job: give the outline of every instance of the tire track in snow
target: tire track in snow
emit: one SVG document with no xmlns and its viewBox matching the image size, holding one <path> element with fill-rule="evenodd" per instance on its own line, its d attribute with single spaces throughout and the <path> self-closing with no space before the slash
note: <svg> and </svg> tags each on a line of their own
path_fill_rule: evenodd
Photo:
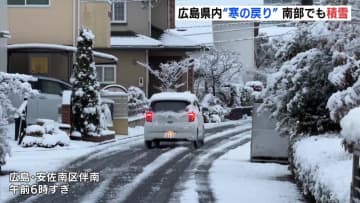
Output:
<svg viewBox="0 0 360 203">
<path fill-rule="evenodd" d="M 124 143 L 112 143 L 103 148 L 94 150 L 89 156 L 85 156 L 78 159 L 62 169 L 57 171 L 77 172 L 88 171 L 100 172 L 100 179 L 101 183 L 85 185 L 79 184 L 74 184 L 70 185 L 69 195 L 54 194 L 56 195 L 26 196 L 18 196 L 8 202 L 22 202 L 26 200 L 29 202 L 58 202 L 77 203 L 84 199 L 86 195 L 93 195 L 99 200 L 96 202 L 107 202 L 113 199 L 118 194 L 114 188 L 121 188 L 125 185 L 129 185 L 142 171 L 143 167 L 151 163 L 163 154 L 173 150 L 172 148 L 149 150 L 145 150 L 141 142 L 142 138 L 137 137 L 126 140 Z M 175 181 L 166 188 L 160 188 L 170 193 L 156 196 L 160 202 L 168 202 L 174 189 L 177 181 L 182 175 L 193 159 L 195 155 L 200 153 L 203 149 L 193 152 L 185 149 L 183 160 L 179 158 L 182 154 L 177 156 L 158 169 L 153 171 L 155 175 L 158 171 L 163 172 L 172 178 L 163 181 L 165 182 Z M 214 145 L 226 137 L 230 133 L 228 129 L 234 130 L 237 125 L 230 125 L 222 127 L 213 127 L 206 130 L 207 137 L 212 139 L 207 143 L 210 145 Z M 155 190 L 158 185 L 155 180 L 149 187 Z M 130 192 L 140 188 L 136 185 L 129 191 L 130 195 L 135 195 Z M 146 197 L 152 196 L 154 193 L 151 191 L 143 196 Z M 104 196 L 95 193 L 105 190 Z M 141 157 L 135 162 L 131 162 L 132 159 L 136 159 L 136 157 Z M 123 145 L 125 149 L 121 149 L 118 145 Z M 112 176 L 112 172 L 119 174 Z M 128 202 L 133 202 L 130 198 Z M 130 147 L 125 145 L 126 144 L 130 144 Z M 172 168 L 171 163 L 175 164 Z M 238 125 L 243 125 L 239 123 Z"/>
<path fill-rule="evenodd" d="M 207 203 L 216 202 L 216 198 L 213 193 L 210 183 L 209 178 L 209 170 L 211 167 L 214 161 L 229 151 L 238 147 L 250 141 L 250 138 L 246 138 L 244 139 L 240 138 L 240 139 L 233 142 L 220 150 L 216 150 L 216 151 L 207 156 L 206 161 L 202 161 L 197 167 L 195 171 L 195 179 L 198 196 L 199 203 Z"/>
<path fill-rule="evenodd" d="M 202 149 L 196 151 L 192 151 L 187 148 L 183 148 L 186 150 L 184 152 L 174 157 L 166 163 L 159 167 L 150 174 L 149 173 L 141 179 L 141 183 L 129 184 L 132 189 L 124 193 L 128 196 L 119 198 L 120 194 L 124 187 L 116 185 L 115 187 L 119 188 L 116 193 L 116 190 L 112 191 L 117 197 L 113 196 L 111 200 L 109 199 L 105 202 L 155 202 L 153 203 L 169 202 L 172 194 L 175 188 L 176 183 L 179 182 L 179 179 L 196 155 L 200 153 Z M 219 143 L 219 141 L 246 131 L 250 130 L 250 128 L 246 126 L 242 126 L 230 130 L 226 130 L 218 128 L 212 130 L 217 132 L 222 131 L 218 133 L 208 136 L 209 139 L 208 144 L 209 144 L 206 148 Z M 149 152 L 160 150 L 161 149 L 152 149 L 154 150 L 149 150 Z M 207 130 L 207 134 L 209 133 Z M 158 160 L 159 158 L 155 159 Z"/>
<path fill-rule="evenodd" d="M 117 189 L 117 194 L 115 198 L 108 202 L 114 203 L 125 202 L 126 200 L 129 201 L 133 201 L 130 197 L 128 200 L 128 198 L 139 185 L 144 184 L 143 182 L 153 174 L 160 168 L 170 161 L 175 159 L 175 157 L 180 156 L 178 155 L 185 153 L 187 149 L 183 147 L 179 147 L 164 153 L 157 158 L 149 164 L 148 165 L 144 167 L 143 172 L 135 177 L 131 182 Z"/>
<path fill-rule="evenodd" d="M 237 130 L 233 129 L 227 131 L 231 133 L 220 133 L 216 135 L 212 138 L 206 143 L 205 147 L 198 151 L 197 157 L 191 161 L 187 169 L 180 179 L 179 183 L 176 186 L 175 191 L 171 198 L 171 202 L 202 202 L 206 203 L 211 202 L 216 202 L 216 198 L 214 196 L 210 185 L 209 178 L 209 170 L 215 160 L 230 150 L 246 143 L 250 141 L 249 135 L 251 128 L 238 128 Z M 191 200 L 182 198 L 184 195 L 191 198 Z M 224 134 L 220 137 L 219 134 Z"/>
</svg>

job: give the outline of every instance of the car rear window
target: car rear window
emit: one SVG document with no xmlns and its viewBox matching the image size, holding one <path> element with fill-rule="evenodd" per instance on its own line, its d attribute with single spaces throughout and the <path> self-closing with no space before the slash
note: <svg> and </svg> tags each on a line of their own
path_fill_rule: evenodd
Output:
<svg viewBox="0 0 360 203">
<path fill-rule="evenodd" d="M 185 111 L 187 106 L 191 103 L 187 101 L 157 101 L 152 103 L 151 103 L 150 107 L 152 111 L 157 112 L 166 112 L 164 111 L 178 112 Z"/>
</svg>

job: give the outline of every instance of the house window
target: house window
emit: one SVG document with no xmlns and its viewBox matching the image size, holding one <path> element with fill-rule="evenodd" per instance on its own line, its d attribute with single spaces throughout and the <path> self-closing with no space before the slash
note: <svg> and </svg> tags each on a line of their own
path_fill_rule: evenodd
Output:
<svg viewBox="0 0 360 203">
<path fill-rule="evenodd" d="M 101 83 L 116 83 L 116 65 L 96 65 L 97 77 L 98 81 Z"/>
<path fill-rule="evenodd" d="M 50 0 L 8 0 L 8 5 L 23 6 L 49 6 L 50 4 Z"/>
<path fill-rule="evenodd" d="M 8 5 L 15 6 L 49 6 L 50 4 L 50 0 L 8 0 Z"/>
<path fill-rule="evenodd" d="M 49 64 L 49 62 L 48 57 L 40 56 L 33 56 L 35 57 L 31 57 L 31 72 L 34 74 L 48 74 Z"/>
<path fill-rule="evenodd" d="M 112 22 L 119 22 L 121 23 L 126 22 L 126 3 L 125 1 L 115 0 L 112 4 Z"/>
</svg>

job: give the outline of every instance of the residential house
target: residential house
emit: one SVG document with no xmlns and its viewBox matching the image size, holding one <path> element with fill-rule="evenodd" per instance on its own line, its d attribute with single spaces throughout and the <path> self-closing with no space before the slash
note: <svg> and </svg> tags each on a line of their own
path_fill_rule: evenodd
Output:
<svg viewBox="0 0 360 203">
<path fill-rule="evenodd" d="M 69 81 L 74 60 L 74 54 L 76 51 L 76 41 L 79 30 L 82 26 L 90 28 L 96 36 L 95 41 L 95 48 L 104 48 L 110 46 L 110 18 L 111 4 L 106 0 L 8 0 L 8 13 L 9 29 L 12 34 L 8 47 L 8 72 L 41 75 L 57 78 L 65 81 Z M 95 52 L 95 60 L 104 60 L 112 64 L 116 64 L 118 58 L 104 53 Z"/>
<path fill-rule="evenodd" d="M 7 15 L 7 9 L 6 0 L 4 1 L 0 1 L 0 72 L 4 72 L 6 71 L 7 63 L 7 51 L 6 47 L 7 43 L 7 39 L 9 36 L 8 28 Z"/>
<path fill-rule="evenodd" d="M 128 1 L 116 0 L 112 2 L 111 41 L 111 46 L 107 48 L 97 49 L 113 55 L 120 59 L 117 65 L 116 72 L 116 79 L 113 81 L 102 81 L 109 83 L 118 83 L 124 85 L 125 87 L 134 86 L 140 87 L 149 96 L 158 91 L 159 81 L 152 75 L 149 72 L 145 65 L 149 65 L 153 69 L 157 69 L 159 64 L 174 60 L 179 60 L 186 56 L 187 52 L 197 50 L 201 48 L 200 44 L 187 39 L 179 35 L 172 33 L 171 30 L 175 28 L 175 0 Z M 192 80 L 191 73 L 184 76 L 184 80 L 188 81 L 184 87 L 178 90 L 191 90 Z M 104 63 L 104 69 L 111 66 Z"/>
<path fill-rule="evenodd" d="M 143 65 L 150 65 L 154 70 L 162 63 L 173 60 L 178 60 L 186 56 L 187 51 L 198 50 L 202 46 L 169 31 L 175 27 L 175 0 L 126 1 L 118 0 L 111 1 L 103 0 L 8 0 L 10 30 L 13 34 L 8 47 L 8 71 L 13 72 L 44 75 L 68 81 L 70 76 L 73 62 L 77 35 L 81 26 L 89 27 L 95 32 L 95 53 L 98 78 L 102 85 L 111 84 L 120 84 L 126 87 L 135 86 L 142 88 L 148 96 L 158 91 L 158 81 Z M 181 90 L 191 90 L 191 73 L 184 76 L 184 80 L 190 81 Z"/>
</svg>

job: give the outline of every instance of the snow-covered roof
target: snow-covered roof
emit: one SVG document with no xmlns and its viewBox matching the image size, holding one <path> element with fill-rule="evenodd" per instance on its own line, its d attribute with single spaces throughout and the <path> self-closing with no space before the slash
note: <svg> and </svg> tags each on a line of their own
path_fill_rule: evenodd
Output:
<svg viewBox="0 0 360 203">
<path fill-rule="evenodd" d="M 118 58 L 116 56 L 109 54 L 103 52 L 93 51 L 94 56 L 107 59 L 110 59 L 117 62 L 118 60 Z"/>
<path fill-rule="evenodd" d="M 111 37 L 111 47 L 126 47 L 133 48 L 140 47 L 138 48 L 149 47 L 158 47 L 162 45 L 162 42 L 147 36 L 139 34 L 135 35 L 137 36 L 121 36 Z"/>
<path fill-rule="evenodd" d="M 111 46 L 113 47 L 132 48 L 196 48 L 200 47 L 200 44 L 192 41 L 182 36 L 172 32 L 169 30 L 167 30 L 161 35 L 159 40 L 144 35 L 138 34 L 135 35 L 137 36 L 121 36 L 111 37 Z"/>
<path fill-rule="evenodd" d="M 205 46 L 213 46 L 213 34 L 212 25 L 211 21 L 195 21 L 177 20 L 176 25 L 177 29 L 172 30 L 172 32 L 181 35 L 190 40 Z M 177 0 L 176 6 L 211 6 L 234 5 L 240 6 L 253 5 L 263 5 L 265 1 L 261 0 L 221 0 L 223 1 L 215 0 Z"/>
<path fill-rule="evenodd" d="M 76 47 L 70 46 L 61 45 L 57 44 L 56 44 L 38 43 L 27 43 L 23 44 L 12 44 L 7 46 L 8 49 L 17 49 L 32 48 L 36 48 L 51 49 L 55 49 L 67 51 L 71 52 L 75 52 L 77 50 Z"/>
<path fill-rule="evenodd" d="M 61 45 L 57 44 L 39 43 L 26 43 L 22 44 L 15 44 L 7 45 L 7 48 L 10 49 L 22 49 L 26 48 L 41 49 L 54 49 L 66 51 L 71 52 L 76 52 L 77 50 L 77 48 L 72 46 Z M 118 59 L 116 56 L 109 54 L 104 53 L 102 52 L 94 51 L 94 56 L 98 57 L 103 58 L 109 59 L 114 61 L 118 61 Z"/>
<path fill-rule="evenodd" d="M 274 37 L 278 37 L 285 38 L 290 37 L 294 34 L 297 29 L 296 27 L 285 27 L 275 26 L 267 25 L 265 26 L 260 26 L 259 32 L 262 33 L 266 34 L 267 36 Z"/>
<path fill-rule="evenodd" d="M 213 46 L 212 24 L 210 21 L 176 21 L 176 28 L 174 29 L 169 30 L 169 32 L 179 35 L 198 44 L 200 44 L 204 46 Z"/>
<path fill-rule="evenodd" d="M 161 92 L 163 93 L 158 93 L 153 95 L 150 99 L 150 102 L 166 100 L 179 100 L 192 102 L 197 100 L 197 97 L 193 94 L 189 92 Z"/>
<path fill-rule="evenodd" d="M 186 48 L 193 47 L 199 47 L 201 46 L 200 43 L 192 41 L 189 39 L 174 32 L 174 30 L 166 30 L 160 37 L 160 41 L 161 41 L 163 46 L 166 47 L 182 47 Z"/>
</svg>

